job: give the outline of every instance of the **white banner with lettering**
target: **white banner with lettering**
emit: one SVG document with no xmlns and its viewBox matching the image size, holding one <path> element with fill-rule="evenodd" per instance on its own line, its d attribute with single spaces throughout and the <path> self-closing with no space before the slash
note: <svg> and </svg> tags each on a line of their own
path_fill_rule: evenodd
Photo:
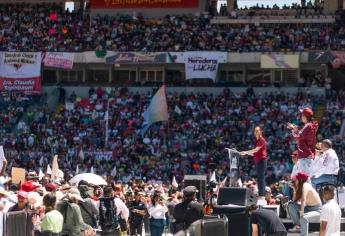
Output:
<svg viewBox="0 0 345 236">
<path fill-rule="evenodd" d="M 73 68 L 74 58 L 75 53 L 57 52 L 47 52 L 45 55 L 44 64 L 45 66 L 50 67 L 66 69 L 71 69 Z"/>
<path fill-rule="evenodd" d="M 183 52 L 184 58 L 186 77 L 186 79 L 211 79 L 215 81 L 217 74 L 219 63 L 225 62 L 227 58 L 227 54 L 222 52 Z"/>
<path fill-rule="evenodd" d="M 42 57 L 40 52 L 32 53 L 34 52 L 0 52 L 0 91 L 13 91 L 11 90 L 20 91 L 26 93 L 40 93 L 41 87 L 41 82 L 40 78 Z"/>
</svg>

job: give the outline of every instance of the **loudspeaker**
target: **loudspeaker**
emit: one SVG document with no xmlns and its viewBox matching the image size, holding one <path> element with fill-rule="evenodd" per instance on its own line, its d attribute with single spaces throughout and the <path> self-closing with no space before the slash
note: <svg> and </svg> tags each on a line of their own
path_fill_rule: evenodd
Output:
<svg viewBox="0 0 345 236">
<path fill-rule="evenodd" d="M 206 198 L 206 186 L 207 176 L 205 175 L 185 175 L 184 180 L 184 187 L 191 186 L 195 186 L 198 190 L 197 196 L 198 200 L 205 200 Z"/>
<path fill-rule="evenodd" d="M 244 212 L 242 213 L 226 214 L 226 217 L 227 215 L 229 221 L 228 232 L 228 236 L 251 236 L 251 228 L 250 219 Z"/>
<path fill-rule="evenodd" d="M 224 215 L 220 218 L 204 219 L 202 222 L 202 236 L 216 235 L 219 236 L 227 236 L 228 234 L 228 218 Z"/>
<path fill-rule="evenodd" d="M 218 205 L 226 205 L 231 204 L 241 206 L 249 206 L 257 203 L 257 199 L 254 193 L 250 190 L 246 188 L 235 188 L 232 187 L 228 188 L 220 188 L 217 201 Z"/>
</svg>

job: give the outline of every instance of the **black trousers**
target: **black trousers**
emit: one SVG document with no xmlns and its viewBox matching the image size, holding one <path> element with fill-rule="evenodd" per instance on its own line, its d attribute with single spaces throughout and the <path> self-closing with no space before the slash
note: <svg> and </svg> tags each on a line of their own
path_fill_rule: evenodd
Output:
<svg viewBox="0 0 345 236">
<path fill-rule="evenodd" d="M 260 160 L 256 165 L 256 170 L 257 180 L 258 190 L 259 196 L 265 196 L 265 190 L 266 184 L 265 177 L 267 165 L 267 160 Z"/>
</svg>

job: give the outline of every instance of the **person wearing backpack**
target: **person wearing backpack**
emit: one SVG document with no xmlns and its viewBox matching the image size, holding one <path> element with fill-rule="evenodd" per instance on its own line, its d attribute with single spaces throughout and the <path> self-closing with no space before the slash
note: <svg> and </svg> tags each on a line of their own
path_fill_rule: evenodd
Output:
<svg viewBox="0 0 345 236">
<path fill-rule="evenodd" d="M 80 207 L 82 217 L 85 223 L 92 226 L 93 228 L 97 228 L 98 224 L 97 219 L 99 214 L 99 210 L 96 205 L 94 201 L 91 198 L 93 193 L 89 186 L 87 184 L 81 184 L 79 183 L 78 189 L 79 189 L 81 196 L 82 197 L 84 201 L 80 201 L 78 204 Z"/>
<path fill-rule="evenodd" d="M 120 217 L 128 221 L 129 211 L 127 207 L 122 200 L 114 196 L 113 190 L 111 186 L 106 186 L 103 191 L 103 197 L 99 199 L 99 224 L 102 230 L 102 236 L 119 236 L 121 231 L 120 226 Z"/>
<path fill-rule="evenodd" d="M 93 231 L 92 227 L 84 222 L 82 217 L 80 208 L 78 204 L 77 205 L 78 201 L 83 201 L 77 188 L 71 188 L 65 196 L 57 205 L 57 210 L 62 214 L 64 219 L 62 232 L 61 233 L 62 236 L 67 236 L 94 235 L 94 231 Z"/>
</svg>

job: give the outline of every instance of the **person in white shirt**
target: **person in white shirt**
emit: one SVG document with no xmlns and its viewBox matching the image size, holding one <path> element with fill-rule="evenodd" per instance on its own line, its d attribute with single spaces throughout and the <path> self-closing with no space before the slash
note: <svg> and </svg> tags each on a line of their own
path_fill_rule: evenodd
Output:
<svg viewBox="0 0 345 236">
<path fill-rule="evenodd" d="M 311 181 L 314 188 L 319 184 L 327 183 L 335 185 L 337 181 L 337 177 L 339 169 L 339 161 L 338 157 L 336 153 L 332 148 L 332 144 L 331 140 L 327 139 L 325 139 L 324 141 L 323 139 L 321 146 L 322 154 L 317 156 L 316 157 L 312 164 Z"/>
<path fill-rule="evenodd" d="M 148 210 L 149 215 L 150 219 L 150 230 L 151 236 L 162 236 L 164 231 L 166 216 L 167 211 L 168 213 L 168 209 L 164 203 L 159 193 L 155 193 L 152 198 L 151 203 L 151 205 Z"/>
<path fill-rule="evenodd" d="M 341 210 L 339 206 L 335 200 L 334 201 L 334 196 L 335 188 L 329 185 L 324 187 L 323 194 L 323 198 L 326 203 L 323 206 L 321 211 L 320 222 L 320 236 L 339 236 L 340 234 L 341 214 Z"/>
</svg>

